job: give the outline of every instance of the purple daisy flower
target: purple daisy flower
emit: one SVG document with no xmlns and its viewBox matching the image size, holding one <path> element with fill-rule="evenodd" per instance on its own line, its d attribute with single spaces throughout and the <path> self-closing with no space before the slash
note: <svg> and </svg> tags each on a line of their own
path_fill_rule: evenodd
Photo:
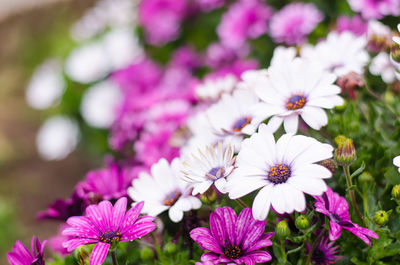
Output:
<svg viewBox="0 0 400 265">
<path fill-rule="evenodd" d="M 29 265 L 33 264 L 38 265 L 44 265 L 45 263 L 43 256 L 44 247 L 47 241 L 46 240 L 41 243 L 37 237 L 36 239 L 33 235 L 31 243 L 31 253 L 20 241 L 16 241 L 16 244 L 13 246 L 12 251 L 7 254 L 7 259 L 11 265 Z"/>
<path fill-rule="evenodd" d="M 371 238 L 379 238 L 376 233 L 366 228 L 361 227 L 350 220 L 349 211 L 349 207 L 347 202 L 345 198 L 334 192 L 328 187 L 327 191 L 321 196 L 314 197 L 316 200 L 315 205 L 316 211 L 321 213 L 329 217 L 330 223 L 329 240 L 334 241 L 340 237 L 342 228 L 347 230 L 357 236 L 367 244 L 371 246 Z"/>
<path fill-rule="evenodd" d="M 118 200 L 113 207 L 109 201 L 103 201 L 96 205 L 91 205 L 86 208 L 86 216 L 78 216 L 70 217 L 66 222 L 70 226 L 63 230 L 62 234 L 69 237 L 62 245 L 70 252 L 80 245 L 96 243 L 93 249 L 90 259 L 89 265 L 99 265 L 103 263 L 111 246 L 115 247 L 119 241 L 130 241 L 143 236 L 151 232 L 156 228 L 156 224 L 153 223 L 154 217 L 145 216 L 139 217 L 139 215 L 145 202 L 140 202 L 126 213 L 127 199 L 124 197 Z"/>
<path fill-rule="evenodd" d="M 272 245 L 271 238 L 274 233 L 264 234 L 265 225 L 265 221 L 258 221 L 253 218 L 251 208 L 244 208 L 238 217 L 232 208 L 227 207 L 217 208 L 210 216 L 210 229 L 202 227 L 193 229 L 190 233 L 191 238 L 199 244 L 201 248 L 210 251 L 203 254 L 201 257 L 203 264 L 223 264 L 227 263 L 232 264 L 246 264 L 246 265 L 266 262 L 272 259 L 271 255 L 267 251 L 259 249 Z"/>
<path fill-rule="evenodd" d="M 313 252 L 311 258 L 312 263 L 316 265 L 327 265 L 334 264 L 342 257 L 340 256 L 336 255 L 338 251 L 338 246 L 333 246 L 334 242 L 328 242 L 328 238 L 324 237 L 320 242 Z M 307 246 L 308 251 L 310 251 L 311 247 Z"/>
</svg>

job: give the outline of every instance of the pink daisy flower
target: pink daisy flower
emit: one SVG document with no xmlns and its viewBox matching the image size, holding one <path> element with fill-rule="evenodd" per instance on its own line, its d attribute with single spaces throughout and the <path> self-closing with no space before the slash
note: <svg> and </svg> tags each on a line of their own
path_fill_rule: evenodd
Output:
<svg viewBox="0 0 400 265">
<path fill-rule="evenodd" d="M 118 200 L 113 207 L 109 201 L 103 201 L 96 205 L 91 205 L 86 208 L 86 216 L 78 216 L 70 217 L 67 221 L 68 227 L 63 230 L 62 234 L 69 237 L 62 245 L 70 252 L 80 245 L 96 243 L 92 251 L 89 263 L 91 265 L 101 265 L 105 259 L 110 248 L 114 249 L 119 241 L 130 241 L 143 236 L 151 232 L 156 228 L 156 224 L 153 223 L 154 217 L 145 216 L 139 217 L 139 215 L 145 202 L 140 202 L 126 213 L 127 199 L 124 197 Z"/>
<path fill-rule="evenodd" d="M 361 12 L 362 16 L 367 19 L 374 19 L 374 18 L 378 19 L 382 18 L 387 15 L 400 16 L 400 2 L 397 0 L 348 0 L 350 6 L 353 10 L 357 12 Z"/>
<path fill-rule="evenodd" d="M 44 247 L 47 241 L 46 240 L 41 243 L 37 237 L 36 239 L 33 235 L 31 243 L 31 253 L 20 241 L 16 241 L 16 244 L 13 246 L 12 251 L 7 254 L 7 258 L 10 264 L 11 265 L 29 265 L 33 264 L 38 265 L 44 265 L 45 263 L 43 256 Z"/>
</svg>

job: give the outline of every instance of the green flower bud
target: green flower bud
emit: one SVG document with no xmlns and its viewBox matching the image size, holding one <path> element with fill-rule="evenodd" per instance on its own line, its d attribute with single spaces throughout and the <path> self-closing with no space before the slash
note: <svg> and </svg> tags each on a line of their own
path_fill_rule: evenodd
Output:
<svg viewBox="0 0 400 265">
<path fill-rule="evenodd" d="M 89 265 L 90 256 L 90 252 L 89 248 L 85 245 L 83 245 L 78 247 L 77 247 L 74 252 L 75 253 L 75 257 L 80 265 Z"/>
<path fill-rule="evenodd" d="M 347 166 L 353 163 L 356 159 L 356 150 L 352 140 L 348 138 L 347 139 L 341 142 L 339 142 L 338 147 L 339 148 L 335 149 L 334 157 L 338 164 L 343 166 Z"/>
<path fill-rule="evenodd" d="M 200 195 L 200 200 L 205 204 L 211 204 L 216 201 L 217 195 L 214 189 L 210 188 L 206 191 L 206 192 Z"/>
<path fill-rule="evenodd" d="M 296 228 L 298 228 L 300 230 L 305 230 L 309 228 L 310 226 L 310 222 L 307 216 L 303 215 L 301 215 L 296 218 L 295 223 Z"/>
<path fill-rule="evenodd" d="M 373 219 L 374 220 L 376 224 L 381 225 L 381 226 L 386 224 L 388 221 L 389 217 L 388 213 L 382 210 L 378 211 L 377 211 L 374 216 Z"/>
<path fill-rule="evenodd" d="M 363 172 L 358 178 L 359 182 L 362 183 L 370 183 L 374 181 L 374 179 L 372 175 L 368 172 Z"/>
<path fill-rule="evenodd" d="M 391 57 L 395 62 L 400 63 L 400 46 L 396 43 L 394 43 L 391 48 Z"/>
<path fill-rule="evenodd" d="M 144 248 L 140 251 L 140 255 L 141 259 L 146 261 L 150 261 L 154 259 L 154 251 L 150 248 L 146 247 Z"/>
<path fill-rule="evenodd" d="M 347 105 L 347 101 L 345 99 L 344 102 L 342 105 L 334 107 L 334 110 L 338 112 L 344 112 L 346 109 Z"/>
<path fill-rule="evenodd" d="M 340 135 L 336 136 L 334 140 L 335 140 L 336 145 L 338 145 L 338 146 L 342 144 L 346 141 L 347 137 L 346 137 L 343 135 Z"/>
<path fill-rule="evenodd" d="M 177 248 L 176 244 L 172 243 L 173 242 L 168 242 L 164 247 L 164 251 L 167 255 L 171 255 L 175 253 L 177 249 Z"/>
<path fill-rule="evenodd" d="M 337 166 L 336 162 L 332 159 L 327 159 L 322 161 L 321 160 L 320 165 L 321 165 L 328 169 L 332 174 L 334 174 L 337 168 Z"/>
<path fill-rule="evenodd" d="M 275 232 L 276 233 L 275 236 L 279 239 L 283 240 L 287 238 L 286 237 L 290 235 L 290 230 L 286 221 L 284 220 L 282 221 L 281 221 L 276 225 Z"/>
<path fill-rule="evenodd" d="M 397 200 L 399 200 L 400 198 L 400 185 L 398 184 L 399 185 L 395 185 L 392 189 L 392 197 Z"/>
</svg>

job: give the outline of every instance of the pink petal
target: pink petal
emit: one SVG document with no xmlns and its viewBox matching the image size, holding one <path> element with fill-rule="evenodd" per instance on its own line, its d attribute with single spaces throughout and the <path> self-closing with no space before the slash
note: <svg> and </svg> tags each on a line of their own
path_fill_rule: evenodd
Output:
<svg viewBox="0 0 400 265">
<path fill-rule="evenodd" d="M 104 261 L 107 255 L 108 251 L 110 247 L 110 244 L 100 242 L 96 244 L 92 251 L 89 262 L 89 265 L 101 265 Z"/>
<path fill-rule="evenodd" d="M 7 258 L 10 264 L 11 265 L 27 265 L 25 264 L 32 261 L 32 259 L 29 261 L 25 259 L 26 260 L 21 261 L 19 256 L 14 253 L 11 252 L 7 254 Z"/>
<path fill-rule="evenodd" d="M 247 255 L 246 256 L 246 257 L 251 258 L 254 262 L 255 263 L 262 263 L 270 261 L 272 258 L 270 254 L 266 251 L 254 251 Z"/>
<path fill-rule="evenodd" d="M 156 229 L 156 224 L 152 222 L 148 222 L 144 223 L 138 223 L 133 226 L 132 226 L 131 230 L 124 233 L 121 239 L 123 241 L 130 241 L 143 236 L 151 232 Z"/>
<path fill-rule="evenodd" d="M 215 213 L 211 213 L 210 218 L 210 230 L 213 237 L 218 241 L 221 246 L 224 246 L 226 242 L 226 235 L 225 224 L 221 217 L 218 214 L 214 212 Z"/>
<path fill-rule="evenodd" d="M 242 210 L 237 219 L 235 230 L 236 232 L 236 243 L 234 244 L 238 245 L 241 243 L 247 232 L 248 226 L 250 223 L 254 221 L 254 219 L 252 216 L 252 211 L 250 208 L 246 208 Z"/>
<path fill-rule="evenodd" d="M 273 233 L 269 233 L 267 234 L 263 234 L 257 241 L 256 243 L 251 246 L 245 251 L 247 252 L 251 252 L 265 247 L 270 246 L 272 245 L 272 241 L 269 239 L 275 234 Z"/>
<path fill-rule="evenodd" d="M 140 202 L 138 203 L 126 213 L 123 223 L 122 227 L 120 229 L 120 233 L 122 234 L 126 231 L 130 229 L 130 228 L 136 221 L 144 205 L 144 202 Z"/>
<path fill-rule="evenodd" d="M 22 256 L 25 258 L 29 258 L 33 259 L 33 257 L 32 255 L 29 251 L 24 244 L 23 244 L 18 240 L 17 239 L 15 246 L 13 248 L 13 253 L 14 251 L 17 255 Z"/>
<path fill-rule="evenodd" d="M 73 238 L 75 239 L 70 239 L 66 241 L 65 240 L 62 245 L 65 249 L 66 247 L 68 252 L 69 252 L 73 250 L 77 247 L 82 245 L 94 243 L 98 242 L 97 240 L 89 239 Z"/>
<path fill-rule="evenodd" d="M 218 259 L 219 255 L 212 253 L 208 252 L 203 254 L 202 253 L 201 260 L 201 261 L 205 262 L 206 261 L 213 261 L 217 259 Z"/>
<path fill-rule="evenodd" d="M 101 234 L 101 232 L 94 226 L 93 222 L 89 218 L 85 216 L 79 216 L 81 217 L 74 216 L 76 217 L 71 217 L 67 220 L 67 224 L 68 224 L 73 227 L 85 230 L 89 230 L 91 233 L 96 234 Z"/>
<path fill-rule="evenodd" d="M 249 248 L 260 238 L 263 233 L 265 229 L 265 221 L 256 221 L 250 225 L 247 231 L 247 235 L 244 237 L 243 242 L 242 248 L 245 250 Z"/>
<path fill-rule="evenodd" d="M 125 197 L 122 197 L 116 202 L 113 209 L 112 228 L 113 231 L 117 231 L 119 228 L 122 222 L 126 212 L 127 200 Z"/>
<path fill-rule="evenodd" d="M 106 231 L 112 231 L 112 221 L 113 213 L 112 215 L 113 207 L 110 201 L 103 201 L 98 204 L 98 205 L 103 221 L 105 225 Z"/>
<path fill-rule="evenodd" d="M 227 236 L 229 240 L 232 245 L 235 244 L 235 227 L 237 218 L 236 214 L 232 208 L 228 207 L 222 207 L 224 208 L 219 208 L 215 210 L 215 214 L 216 212 L 225 222 L 225 230 L 227 234 Z"/>
<path fill-rule="evenodd" d="M 336 240 L 340 237 L 341 233 L 341 231 L 342 227 L 340 225 L 333 221 L 330 221 L 329 238 L 331 241 L 335 241 Z"/>
<path fill-rule="evenodd" d="M 98 205 L 91 205 L 86 208 L 86 214 L 87 216 L 94 225 L 100 232 L 100 234 L 107 232 L 107 224 L 103 218 L 103 217 Z"/>
<path fill-rule="evenodd" d="M 193 229 L 190 233 L 190 236 L 193 240 L 199 244 L 201 248 L 211 251 L 215 253 L 221 254 L 223 253 L 218 242 L 211 234 L 209 229 L 202 227 L 201 227 Z"/>
</svg>

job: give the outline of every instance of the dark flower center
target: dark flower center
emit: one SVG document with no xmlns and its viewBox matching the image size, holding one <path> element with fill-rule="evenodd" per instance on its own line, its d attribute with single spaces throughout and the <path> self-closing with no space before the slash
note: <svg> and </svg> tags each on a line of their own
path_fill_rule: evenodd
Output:
<svg viewBox="0 0 400 265">
<path fill-rule="evenodd" d="M 277 164 L 273 167 L 272 167 L 268 173 L 268 180 L 273 183 L 276 184 L 280 184 L 286 182 L 289 177 L 291 176 L 291 172 L 290 167 L 284 164 Z"/>
<path fill-rule="evenodd" d="M 171 206 L 175 204 L 175 203 L 179 198 L 181 196 L 181 192 L 177 190 L 174 191 L 167 195 L 165 199 L 163 200 L 163 204 L 167 206 Z"/>
<path fill-rule="evenodd" d="M 100 236 L 100 241 L 105 242 L 103 243 L 108 243 L 110 244 L 116 241 L 117 243 L 120 239 L 121 235 L 119 232 L 110 231 L 102 234 L 102 236 Z"/>
<path fill-rule="evenodd" d="M 289 110 L 295 110 L 303 108 L 306 103 L 306 99 L 303 95 L 299 94 L 298 94 L 291 96 L 286 102 L 286 108 Z"/>
<path fill-rule="evenodd" d="M 224 250 L 224 255 L 229 258 L 232 259 L 236 259 L 242 256 L 242 250 L 237 246 L 227 246 Z"/>
<path fill-rule="evenodd" d="M 249 117 L 243 117 L 239 119 L 233 124 L 232 129 L 234 130 L 232 131 L 239 132 L 247 125 L 250 124 L 252 119 Z"/>
<path fill-rule="evenodd" d="M 216 168 L 212 168 L 207 174 L 207 176 L 210 176 L 214 178 L 212 179 L 217 179 L 221 177 L 225 174 L 225 169 L 222 167 L 214 167 Z"/>
<path fill-rule="evenodd" d="M 325 263 L 326 261 L 325 254 L 322 250 L 317 248 L 317 249 L 314 250 L 312 254 L 312 260 L 314 263 L 319 265 L 319 264 L 323 265 L 321 264 L 327 264 Z"/>
</svg>

